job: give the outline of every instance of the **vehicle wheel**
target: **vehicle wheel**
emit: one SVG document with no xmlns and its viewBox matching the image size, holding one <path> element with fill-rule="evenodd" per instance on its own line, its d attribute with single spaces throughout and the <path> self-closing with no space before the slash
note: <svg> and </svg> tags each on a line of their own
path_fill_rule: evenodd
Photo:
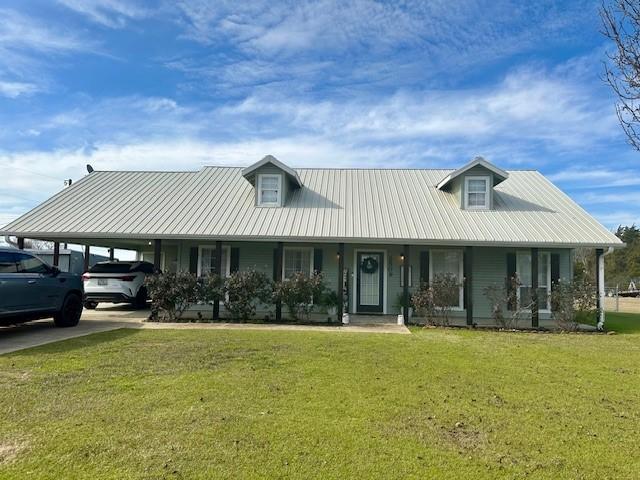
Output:
<svg viewBox="0 0 640 480">
<path fill-rule="evenodd" d="M 70 327 L 78 325 L 83 309 L 83 303 L 81 298 L 78 294 L 70 293 L 66 297 L 63 303 L 62 309 L 54 315 L 54 323 L 56 327 Z"/>
<path fill-rule="evenodd" d="M 141 309 L 146 308 L 147 304 L 147 297 L 148 299 L 147 291 L 145 287 L 141 287 L 139 290 L 135 300 L 134 305 L 137 308 Z"/>
<path fill-rule="evenodd" d="M 84 304 L 84 308 L 92 310 L 97 308 L 98 302 L 90 301 L 85 301 Z"/>
</svg>

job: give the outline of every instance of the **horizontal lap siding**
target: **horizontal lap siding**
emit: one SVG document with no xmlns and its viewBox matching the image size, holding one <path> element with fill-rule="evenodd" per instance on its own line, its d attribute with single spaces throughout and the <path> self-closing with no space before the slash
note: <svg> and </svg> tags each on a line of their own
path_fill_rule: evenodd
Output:
<svg viewBox="0 0 640 480">
<path fill-rule="evenodd" d="M 485 289 L 494 285 L 501 287 L 505 285 L 507 274 L 506 256 L 508 252 L 514 252 L 518 251 L 514 249 L 474 247 L 473 262 L 473 276 L 472 280 L 473 284 L 473 298 L 474 318 L 491 318 L 491 307 L 485 293 Z M 541 252 L 546 252 L 559 254 L 560 258 L 560 278 L 566 280 L 570 280 L 572 276 L 571 253 L 571 249 L 540 249 Z M 549 314 L 540 312 L 540 318 L 545 319 L 549 318 Z M 528 249 L 521 249 L 526 252 Z"/>
</svg>

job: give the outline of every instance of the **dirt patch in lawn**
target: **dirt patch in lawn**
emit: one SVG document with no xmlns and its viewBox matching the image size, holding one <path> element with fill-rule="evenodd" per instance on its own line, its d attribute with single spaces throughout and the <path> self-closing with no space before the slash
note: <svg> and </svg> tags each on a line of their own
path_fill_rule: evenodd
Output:
<svg viewBox="0 0 640 480">
<path fill-rule="evenodd" d="M 28 446 L 28 442 L 24 440 L 10 439 L 0 439 L 0 465 L 4 465 L 10 463 L 15 460 L 18 456 L 20 454 L 26 450 Z"/>
</svg>

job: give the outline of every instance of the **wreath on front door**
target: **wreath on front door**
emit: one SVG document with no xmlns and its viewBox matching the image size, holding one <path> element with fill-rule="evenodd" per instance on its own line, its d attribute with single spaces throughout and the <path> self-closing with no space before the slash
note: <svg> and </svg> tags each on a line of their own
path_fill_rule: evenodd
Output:
<svg viewBox="0 0 640 480">
<path fill-rule="evenodd" d="M 368 257 L 363 259 L 361 265 L 361 269 L 364 273 L 371 274 L 376 273 L 378 269 L 378 262 L 375 258 L 371 257 Z"/>
</svg>

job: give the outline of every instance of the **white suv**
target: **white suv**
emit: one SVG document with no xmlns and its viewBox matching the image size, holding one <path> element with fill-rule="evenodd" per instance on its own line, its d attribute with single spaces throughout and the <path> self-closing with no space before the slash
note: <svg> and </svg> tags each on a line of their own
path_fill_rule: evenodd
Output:
<svg viewBox="0 0 640 480">
<path fill-rule="evenodd" d="M 130 303 L 137 308 L 144 308 L 147 303 L 147 291 L 144 285 L 145 276 L 155 273 L 154 265 L 148 262 L 140 261 L 109 261 L 96 263 L 82 277 L 84 284 L 84 306 L 88 309 L 95 309 L 99 302 L 116 303 Z"/>
</svg>

